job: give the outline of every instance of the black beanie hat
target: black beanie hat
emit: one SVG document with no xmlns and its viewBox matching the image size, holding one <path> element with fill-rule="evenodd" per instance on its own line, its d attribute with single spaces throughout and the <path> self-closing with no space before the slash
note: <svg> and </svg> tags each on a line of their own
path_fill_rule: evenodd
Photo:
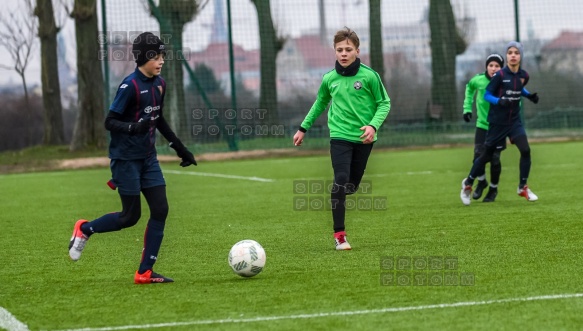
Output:
<svg viewBox="0 0 583 331">
<path fill-rule="evenodd" d="M 488 65 L 488 64 L 493 61 L 497 62 L 500 66 L 501 68 L 504 67 L 504 60 L 501 54 L 493 53 L 488 56 L 486 60 L 486 69 Z"/>
<path fill-rule="evenodd" d="M 144 32 L 136 37 L 133 42 L 132 52 L 134 56 L 136 63 L 138 67 L 143 65 L 151 59 L 156 57 L 159 54 L 165 54 L 165 44 L 161 41 L 159 37 L 150 32 Z"/>
</svg>

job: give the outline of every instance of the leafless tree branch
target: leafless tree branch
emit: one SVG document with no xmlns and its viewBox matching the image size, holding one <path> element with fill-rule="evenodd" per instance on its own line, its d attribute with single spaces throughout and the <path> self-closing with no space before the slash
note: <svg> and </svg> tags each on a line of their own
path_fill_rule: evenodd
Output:
<svg viewBox="0 0 583 331">
<path fill-rule="evenodd" d="M 56 24 L 60 30 L 65 25 L 71 14 L 73 9 L 73 0 L 54 0 L 54 6 L 55 10 L 54 12 Z"/>
<path fill-rule="evenodd" d="M 13 68 L 19 75 L 23 75 L 29 63 L 32 53 L 36 46 L 36 35 L 38 24 L 37 20 L 32 13 L 32 0 L 28 0 L 24 2 L 24 8 L 21 7 L 9 12 L 0 11 L 0 47 L 4 48 L 13 60 Z"/>
</svg>

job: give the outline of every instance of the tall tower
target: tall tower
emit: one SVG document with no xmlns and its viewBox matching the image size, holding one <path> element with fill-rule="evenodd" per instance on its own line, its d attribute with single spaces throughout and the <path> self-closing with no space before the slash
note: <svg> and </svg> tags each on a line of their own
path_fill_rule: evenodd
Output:
<svg viewBox="0 0 583 331">
<path fill-rule="evenodd" d="M 228 36 L 226 26 L 226 22 L 224 14 L 224 10 L 225 0 L 214 0 L 214 16 L 212 26 L 211 39 L 211 43 L 226 43 L 228 40 Z"/>
<path fill-rule="evenodd" d="M 326 24 L 325 7 L 324 0 L 319 0 L 318 4 L 319 14 L 319 31 L 320 41 L 322 45 L 327 45 L 327 37 Z"/>
<path fill-rule="evenodd" d="M 58 72 L 60 84 L 61 86 L 66 87 L 75 81 L 69 62 L 67 60 L 66 46 L 65 41 L 64 32 L 61 30 L 57 35 L 57 46 L 58 68 Z"/>
</svg>

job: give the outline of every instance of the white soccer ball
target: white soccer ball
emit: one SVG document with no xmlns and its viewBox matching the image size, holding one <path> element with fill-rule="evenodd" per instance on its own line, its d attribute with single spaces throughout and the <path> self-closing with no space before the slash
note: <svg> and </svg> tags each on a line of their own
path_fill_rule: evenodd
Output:
<svg viewBox="0 0 583 331">
<path fill-rule="evenodd" d="M 264 268 L 266 260 L 266 253 L 262 246 L 257 242 L 253 240 L 243 240 L 236 243 L 231 249 L 228 256 L 228 263 L 236 274 L 243 277 L 252 277 L 260 273 Z"/>
</svg>

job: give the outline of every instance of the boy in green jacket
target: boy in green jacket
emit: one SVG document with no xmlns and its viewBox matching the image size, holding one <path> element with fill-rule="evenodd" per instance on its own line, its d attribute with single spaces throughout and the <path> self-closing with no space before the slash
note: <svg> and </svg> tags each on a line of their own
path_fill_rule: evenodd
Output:
<svg viewBox="0 0 583 331">
<path fill-rule="evenodd" d="M 347 27 L 336 33 L 334 37 L 334 45 L 336 57 L 335 69 L 325 74 L 318 92 L 317 99 L 306 116 L 299 129 L 293 138 L 294 145 L 298 147 L 302 144 L 305 134 L 331 102 L 328 114 L 328 125 L 330 132 L 330 150 L 332 165 L 334 173 L 334 182 L 331 194 L 331 204 L 334 235 L 336 250 L 350 250 L 352 246 L 346 241 L 345 222 L 345 209 L 346 195 L 352 194 L 357 191 L 362 178 L 374 143 L 377 139 L 377 132 L 390 111 L 390 99 L 383 85 L 379 74 L 367 66 L 361 63 L 359 57 L 359 39 L 356 33 Z"/>
<path fill-rule="evenodd" d="M 485 90 L 493 75 L 504 66 L 504 58 L 499 54 L 490 54 L 486 60 L 486 71 L 478 74 L 471 79 L 466 86 L 464 103 L 463 108 L 463 118 L 465 122 L 470 122 L 472 115 L 472 105 L 475 96 L 477 115 L 476 124 L 474 156 L 472 163 L 478 158 L 483 148 L 489 126 L 487 118 L 490 107 L 490 103 L 484 99 Z M 505 141 L 497 147 L 490 163 L 490 188 L 483 201 L 484 202 L 494 202 L 497 195 L 497 186 L 499 182 L 501 171 L 500 153 L 506 148 Z M 478 183 L 472 197 L 477 200 L 482 196 L 484 190 L 488 185 L 485 173 L 478 177 Z"/>
</svg>

